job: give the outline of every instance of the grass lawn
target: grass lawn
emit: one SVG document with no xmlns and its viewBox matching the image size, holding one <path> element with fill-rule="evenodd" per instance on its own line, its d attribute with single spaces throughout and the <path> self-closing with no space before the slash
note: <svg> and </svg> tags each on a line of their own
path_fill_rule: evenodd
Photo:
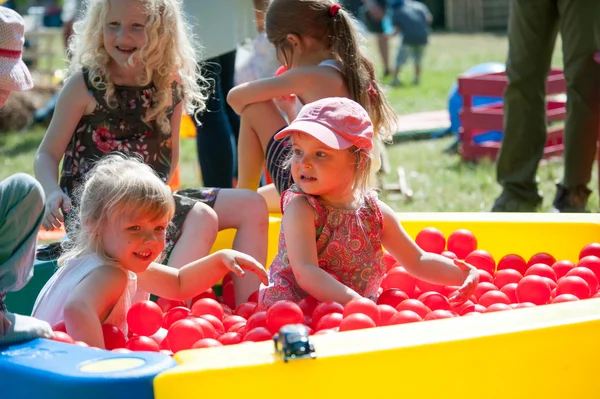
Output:
<svg viewBox="0 0 600 399">
<path fill-rule="evenodd" d="M 495 182 L 495 166 L 489 162 L 482 162 L 476 165 L 463 163 L 457 155 L 445 155 L 442 150 L 452 143 L 451 138 L 437 140 L 417 141 L 390 146 L 388 150 L 393 171 L 398 164 L 405 168 L 408 184 L 415 194 L 411 202 L 389 200 L 390 205 L 398 211 L 488 211 L 501 188 Z M 437 33 L 433 37 L 426 54 L 421 86 L 408 85 L 398 88 L 387 87 L 389 79 L 383 81 L 388 96 L 395 109 L 400 115 L 408 113 L 446 109 L 448 91 L 460 73 L 477 64 L 485 62 L 504 62 L 507 50 L 506 36 L 487 34 L 468 35 Z M 17 171 L 33 173 L 33 155 L 44 133 L 42 126 L 25 133 L 0 134 L 0 180 Z M 181 160 L 181 182 L 186 187 L 201 186 L 201 181 L 198 171 L 195 144 L 194 140 L 186 139 L 182 141 Z M 562 160 L 543 161 L 539 169 L 540 187 L 545 194 L 543 210 L 549 211 L 554 194 L 554 184 L 562 175 Z M 598 206 L 596 170 L 590 186 L 594 193 L 590 200 L 590 208 L 597 212 Z M 554 55 L 553 66 L 561 67 L 560 43 L 557 43 L 557 50 Z M 412 72 L 410 66 L 404 69 L 402 76 L 405 82 L 412 82 Z M 390 45 L 391 55 L 394 60 L 398 42 L 395 38 Z M 375 45 L 370 45 L 372 58 L 378 61 Z M 392 181 L 395 176 L 387 176 L 386 180 Z"/>
</svg>

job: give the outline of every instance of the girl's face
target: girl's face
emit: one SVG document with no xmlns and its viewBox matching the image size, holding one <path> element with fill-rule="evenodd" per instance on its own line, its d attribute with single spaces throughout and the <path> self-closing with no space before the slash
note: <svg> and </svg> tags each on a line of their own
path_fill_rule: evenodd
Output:
<svg viewBox="0 0 600 399">
<path fill-rule="evenodd" d="M 346 200 L 352 202 L 354 197 L 352 188 L 356 171 L 355 158 L 348 150 L 335 150 L 327 146 L 312 136 L 301 133 L 293 133 L 292 138 L 292 152 L 291 170 L 295 184 L 304 192 L 311 195 L 319 196 L 332 205 L 345 206 Z"/>
<path fill-rule="evenodd" d="M 104 45 L 109 55 L 118 66 L 125 66 L 137 50 L 138 52 L 146 43 L 146 36 L 145 32 L 146 20 L 145 12 L 139 0 L 110 0 L 108 11 L 103 29 Z"/>
<path fill-rule="evenodd" d="M 165 239 L 166 229 L 169 222 L 167 215 L 155 219 L 151 219 L 142 217 L 128 217 L 126 214 L 121 217 L 115 218 L 114 222 L 105 222 L 101 232 L 101 244 L 108 255 L 117 260 L 120 265 L 124 268 L 135 273 L 140 273 L 146 270 L 150 263 L 158 257 L 165 247 Z"/>
</svg>

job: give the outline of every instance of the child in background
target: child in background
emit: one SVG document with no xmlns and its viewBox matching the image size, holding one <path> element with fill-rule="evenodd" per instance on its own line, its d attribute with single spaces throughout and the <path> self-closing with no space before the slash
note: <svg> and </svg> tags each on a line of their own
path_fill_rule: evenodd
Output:
<svg viewBox="0 0 600 399">
<path fill-rule="evenodd" d="M 398 32 L 402 35 L 402 43 L 399 49 L 395 67 L 393 74 L 394 79 L 392 85 L 397 86 L 402 85 L 399 76 L 401 68 L 405 63 L 409 57 L 413 59 L 415 71 L 413 84 L 418 85 L 420 82 L 422 60 L 425 48 L 428 43 L 430 31 L 430 26 L 432 22 L 432 14 L 426 5 L 418 1 L 408 0 L 394 0 L 392 6 L 392 22 Z"/>
<path fill-rule="evenodd" d="M 101 325 L 107 323 L 114 325 L 127 334 L 126 316 L 137 288 L 171 300 L 186 300 L 207 290 L 230 271 L 241 277 L 245 274 L 244 269 L 252 272 L 267 283 L 266 271 L 258 262 L 248 255 L 232 250 L 222 250 L 176 269 L 155 262 L 161 255 L 165 247 L 165 235 L 175 207 L 171 191 L 149 166 L 140 161 L 113 154 L 101 159 L 88 174 L 84 185 L 80 187 L 80 202 L 76 224 L 71 231 L 70 247 L 59 260 L 59 269 L 46 284 L 36 300 L 32 315 L 53 325 L 64 319 L 67 332 L 72 338 L 103 349 L 104 343 Z"/>
<path fill-rule="evenodd" d="M 278 253 L 269 269 L 270 285 L 259 292 L 259 306 L 263 310 L 279 300 L 299 301 L 309 295 L 321 302 L 334 301 L 344 305 L 355 297 L 365 297 L 375 300 L 386 270 L 383 260 L 382 244 L 397 261 L 412 275 L 422 280 L 439 285 L 462 285 L 450 301 L 454 304 L 462 303 L 470 297 L 478 283 L 478 273 L 476 269 L 462 261 L 423 251 L 404 230 L 390 207 L 377 199 L 375 192 L 366 187 L 370 166 L 374 132 L 369 116 L 360 105 L 346 98 L 326 98 L 306 105 L 292 124 L 275 135 L 275 141 L 291 137 L 292 153 L 288 162 L 295 184 L 282 194 L 281 209 L 283 214 Z"/>
<path fill-rule="evenodd" d="M 73 202 L 77 204 L 78 198 L 73 194 L 95 162 L 115 151 L 140 155 L 156 172 L 166 185 L 170 182 L 179 161 L 179 141 L 180 125 L 184 108 L 191 114 L 196 109 L 203 110 L 206 99 L 206 84 L 202 88 L 198 82 L 207 82 L 200 73 L 189 27 L 182 15 L 180 2 L 168 0 L 95 0 L 87 3 L 81 19 L 75 23 L 69 49 L 72 74 L 61 91 L 51 123 L 36 155 L 34 172 L 44 188 L 47 200 L 44 227 L 50 230 L 61 225 Z M 268 225 L 268 213 L 263 199 L 254 192 L 247 190 L 223 190 L 207 188 L 182 190 L 174 194 L 176 209 L 172 222 L 174 227 L 167 235 L 165 264 L 178 268 L 208 254 L 219 230 L 233 228 L 237 230 L 233 248 L 250 255 L 262 263 L 266 262 Z M 236 303 L 245 302 L 250 294 L 258 289 L 259 282 L 253 275 L 242 279 L 234 276 Z M 58 170 L 62 158 L 62 168 L 59 179 Z"/>
<path fill-rule="evenodd" d="M 238 188 L 257 190 L 264 162 L 278 192 L 261 190 L 270 208 L 279 202 L 279 195 L 293 184 L 288 171 L 282 167 L 282 162 L 290 152 L 287 140 L 277 141 L 272 137 L 293 120 L 302 105 L 327 97 L 348 97 L 359 103 L 368 111 L 375 126 L 375 138 L 374 171 L 379 170 L 380 162 L 378 150 L 382 140 L 390 137 L 396 117 L 390 106 L 375 80 L 373 64 L 362 52 L 357 31 L 350 15 L 336 3 L 330 0 L 272 0 L 267 10 L 265 20 L 267 36 L 276 49 L 278 57 L 288 71 L 280 75 L 243 84 L 232 89 L 228 96 L 228 103 L 242 118 L 238 145 L 239 151 Z M 278 100 L 293 97 L 293 103 Z M 287 119 L 282 115 L 278 106 L 287 114 Z"/>
</svg>

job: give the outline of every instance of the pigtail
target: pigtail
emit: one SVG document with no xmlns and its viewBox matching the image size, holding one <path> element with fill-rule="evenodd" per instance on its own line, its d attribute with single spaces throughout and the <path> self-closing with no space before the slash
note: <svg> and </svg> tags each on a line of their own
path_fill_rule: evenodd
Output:
<svg viewBox="0 0 600 399">
<path fill-rule="evenodd" d="M 392 133 L 396 123 L 397 117 L 375 79 L 375 72 L 373 64 L 369 59 L 365 57 L 361 49 L 360 37 L 349 14 L 344 9 L 340 9 L 330 18 L 329 38 L 332 51 L 341 65 L 342 73 L 352 99 L 361 104 L 368 112 L 378 137 L 384 141 L 390 141 Z"/>
</svg>

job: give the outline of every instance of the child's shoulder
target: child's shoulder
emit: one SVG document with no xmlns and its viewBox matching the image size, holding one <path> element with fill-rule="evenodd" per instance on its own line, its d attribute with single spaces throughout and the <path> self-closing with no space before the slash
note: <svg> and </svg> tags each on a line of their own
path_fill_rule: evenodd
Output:
<svg viewBox="0 0 600 399">
<path fill-rule="evenodd" d="M 281 195 L 281 201 L 280 205 L 282 213 L 285 215 L 286 211 L 294 210 L 296 212 L 308 211 L 310 210 L 321 214 L 322 209 L 318 201 L 315 197 L 300 190 L 297 186 L 293 185 Z"/>
</svg>

